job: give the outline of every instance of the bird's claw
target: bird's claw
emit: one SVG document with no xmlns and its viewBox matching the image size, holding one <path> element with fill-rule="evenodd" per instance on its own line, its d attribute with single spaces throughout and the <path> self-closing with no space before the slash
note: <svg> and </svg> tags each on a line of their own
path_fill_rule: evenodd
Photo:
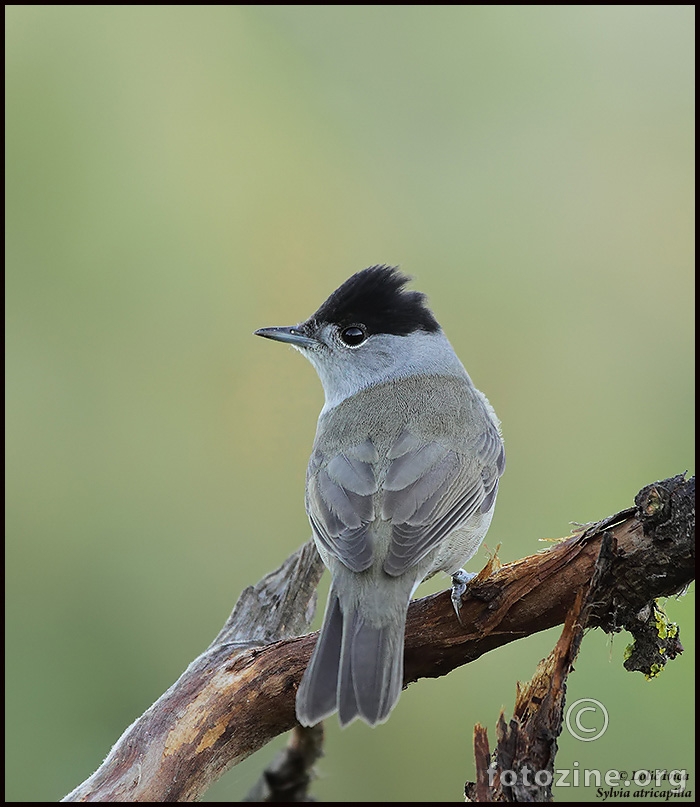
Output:
<svg viewBox="0 0 700 807">
<path fill-rule="evenodd" d="M 460 569 L 452 575 L 451 600 L 460 625 L 462 624 L 460 613 L 462 605 L 462 598 L 467 589 L 469 582 L 477 576 L 475 573 L 467 573 L 464 569 Z"/>
</svg>

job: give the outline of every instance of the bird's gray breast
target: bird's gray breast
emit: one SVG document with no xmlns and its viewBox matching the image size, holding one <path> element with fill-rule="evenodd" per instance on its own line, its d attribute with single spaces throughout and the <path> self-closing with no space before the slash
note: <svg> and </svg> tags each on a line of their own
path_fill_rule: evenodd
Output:
<svg viewBox="0 0 700 807">
<path fill-rule="evenodd" d="M 366 389 L 321 415 L 308 470 L 306 504 L 313 531 L 322 553 L 337 559 L 353 573 L 379 566 L 392 577 L 407 572 L 449 535 L 479 513 L 491 509 L 504 463 L 503 445 L 496 425 L 483 399 L 468 379 L 438 376 L 405 378 Z"/>
</svg>

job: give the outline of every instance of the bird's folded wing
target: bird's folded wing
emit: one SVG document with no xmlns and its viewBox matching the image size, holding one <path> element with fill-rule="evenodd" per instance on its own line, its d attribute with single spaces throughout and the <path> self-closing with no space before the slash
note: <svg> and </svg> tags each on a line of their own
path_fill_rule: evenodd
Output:
<svg viewBox="0 0 700 807">
<path fill-rule="evenodd" d="M 488 512 L 493 504 L 505 460 L 502 442 L 495 427 L 488 426 L 474 451 L 467 453 L 454 451 L 435 441 L 427 441 L 406 431 L 401 434 L 388 453 L 389 467 L 381 488 L 381 513 L 375 513 L 374 496 L 379 490 L 375 470 L 379 458 L 371 439 L 328 460 L 318 455 L 311 460 L 319 469 L 310 475 L 307 487 L 307 509 L 314 533 L 323 547 L 351 570 L 357 572 L 366 570 L 373 563 L 373 548 L 369 527 L 378 515 L 392 524 L 392 534 L 388 552 L 383 564 L 384 571 L 396 577 L 417 563 L 455 529 L 467 523 L 475 514 Z"/>
<path fill-rule="evenodd" d="M 505 456 L 502 442 L 495 427 L 489 424 L 475 450 L 469 453 L 454 451 L 435 441 L 427 442 L 405 430 L 388 454 L 391 461 L 383 487 L 382 518 L 392 522 L 392 537 L 387 556 L 383 564 L 384 571 L 393 576 L 401 575 L 418 562 L 454 530 L 467 524 L 476 514 L 489 512 L 497 492 L 498 480 L 505 466 Z"/>
<path fill-rule="evenodd" d="M 367 531 L 375 516 L 373 497 L 378 488 L 373 467 L 379 458 L 372 441 L 368 440 L 335 456 L 326 464 L 321 457 L 312 457 L 312 462 L 321 460 L 322 468 L 310 476 L 307 487 L 307 511 L 314 532 L 321 545 L 352 571 L 358 572 L 369 568 L 373 560 L 373 546 Z"/>
</svg>

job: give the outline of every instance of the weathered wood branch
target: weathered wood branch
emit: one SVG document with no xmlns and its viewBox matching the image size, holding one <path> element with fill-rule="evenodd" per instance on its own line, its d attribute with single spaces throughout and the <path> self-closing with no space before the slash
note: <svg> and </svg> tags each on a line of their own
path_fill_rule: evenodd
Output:
<svg viewBox="0 0 700 807">
<path fill-rule="evenodd" d="M 308 662 L 317 634 L 274 640 L 303 630 L 310 619 L 321 565 L 312 546 L 307 544 L 256 586 L 246 589 L 218 638 L 162 697 L 126 730 L 98 770 L 63 801 L 186 801 L 196 799 L 227 769 L 296 725 L 294 706 L 296 688 Z M 564 622 L 580 590 L 591 581 L 604 537 L 610 548 L 598 597 L 591 609 L 590 623 L 614 631 L 629 626 L 652 599 L 681 591 L 694 577 L 694 480 L 680 476 L 646 487 L 635 499 L 636 506 L 582 530 L 545 551 L 501 567 L 493 559 L 471 585 L 461 610 L 462 626 L 455 617 L 448 591 L 412 602 L 406 620 L 405 685 L 423 677 L 437 677 L 501 645 Z"/>
<path fill-rule="evenodd" d="M 583 635 L 584 615 L 582 611 L 586 599 L 582 590 L 567 617 L 562 634 L 549 656 L 540 662 L 533 678 L 526 684 L 518 683 L 513 717 L 507 722 L 502 710 L 496 727 L 497 745 L 493 755 L 489 753 L 487 729 L 478 723 L 474 729 L 474 739 L 476 770 L 476 782 L 466 782 L 465 793 L 469 801 L 488 802 L 548 802 L 552 800 L 552 785 L 558 737 L 561 731 L 566 690 L 566 680 L 578 652 Z"/>
<path fill-rule="evenodd" d="M 610 633 L 625 627 L 634 635 L 635 641 L 630 655 L 624 663 L 625 669 L 642 671 L 649 677 L 656 675 L 665 664 L 683 651 L 677 626 L 669 623 L 653 599 L 639 608 L 640 574 L 646 577 L 656 574 L 664 542 L 679 536 L 684 543 L 694 522 L 693 480 L 686 484 L 682 476 L 644 488 L 635 499 L 636 511 L 644 532 L 657 542 L 647 564 L 633 570 L 617 566 L 615 560 L 621 549 L 612 531 L 601 529 L 604 524 L 595 525 L 594 532 L 602 534 L 592 579 L 578 592 L 574 605 L 568 612 L 561 636 L 550 654 L 540 662 L 532 679 L 525 684 L 517 683 L 513 717 L 507 722 L 502 710 L 496 726 L 496 748 L 490 754 L 487 729 L 478 723 L 474 729 L 476 781 L 465 783 L 467 801 L 490 802 L 551 802 L 557 741 L 562 729 L 566 696 L 566 682 L 580 648 L 585 628 L 597 624 Z M 627 580 L 626 584 L 610 585 L 621 568 Z M 686 521 L 683 512 L 692 517 Z M 688 548 L 694 553 L 692 542 Z"/>
<path fill-rule="evenodd" d="M 552 786 L 558 737 L 561 733 L 566 695 L 566 682 L 580 648 L 586 626 L 608 570 L 611 553 L 612 533 L 606 531 L 603 535 L 594 574 L 588 584 L 579 590 L 572 608 L 568 611 L 562 634 L 550 654 L 539 663 L 532 679 L 525 684 L 516 683 L 516 696 L 513 717 L 507 722 L 502 709 L 496 726 L 497 744 L 492 755 L 489 751 L 487 729 L 478 723 L 474 729 L 474 744 L 477 781 L 465 783 L 465 795 L 468 801 L 489 802 L 552 802 Z"/>
<path fill-rule="evenodd" d="M 291 730 L 287 745 L 264 770 L 262 776 L 243 800 L 247 802 L 275 802 L 282 801 L 291 802 L 314 801 L 309 795 L 308 790 L 314 776 L 314 765 L 322 755 L 324 733 L 322 722 L 308 728 L 297 725 Z"/>
<path fill-rule="evenodd" d="M 193 801 L 228 769 L 292 725 L 277 730 L 277 715 L 266 716 L 265 699 L 275 700 L 275 685 L 261 666 L 253 663 L 259 648 L 274 647 L 277 640 L 299 634 L 307 628 L 315 612 L 317 585 L 323 571 L 323 565 L 312 542 L 307 542 L 284 562 L 281 567 L 265 576 L 259 583 L 244 590 L 224 626 L 209 648 L 192 662 L 181 676 L 144 714 L 128 727 L 97 771 L 62 800 L 67 801 Z"/>
</svg>

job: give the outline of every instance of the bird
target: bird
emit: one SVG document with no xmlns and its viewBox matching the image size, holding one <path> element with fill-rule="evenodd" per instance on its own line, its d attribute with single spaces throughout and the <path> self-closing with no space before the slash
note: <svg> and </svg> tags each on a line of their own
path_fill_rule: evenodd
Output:
<svg viewBox="0 0 700 807">
<path fill-rule="evenodd" d="M 473 383 L 427 303 L 426 294 L 405 288 L 411 279 L 396 267 L 382 264 L 359 271 L 342 283 L 308 319 L 294 326 L 258 328 L 255 335 L 294 346 L 317 370 L 325 395 L 306 475 L 305 506 L 316 547 L 332 579 L 320 634 L 296 693 L 296 717 L 301 726 L 313 726 L 337 712 L 341 727 L 358 718 L 372 727 L 387 721 L 403 689 L 405 623 L 409 602 L 420 583 L 441 571 L 453 576 L 452 596 L 457 614 L 470 576 L 462 567 L 476 553 L 490 525 L 506 460 L 500 422 L 487 398 Z"/>
</svg>

